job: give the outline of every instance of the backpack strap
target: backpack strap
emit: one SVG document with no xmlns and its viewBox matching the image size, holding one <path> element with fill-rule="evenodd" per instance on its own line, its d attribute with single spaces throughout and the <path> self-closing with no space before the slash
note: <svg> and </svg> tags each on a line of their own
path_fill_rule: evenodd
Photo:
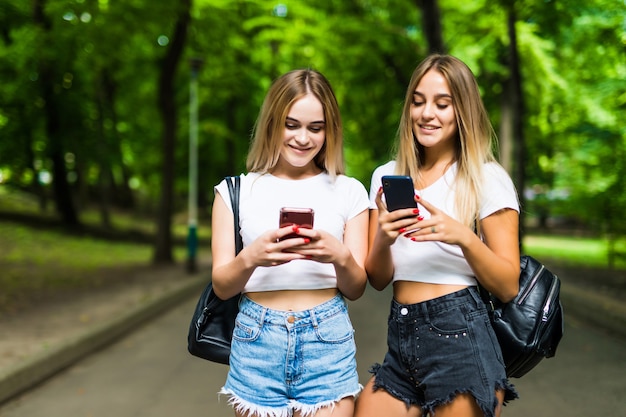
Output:
<svg viewBox="0 0 626 417">
<path fill-rule="evenodd" d="M 234 220 L 234 230 L 236 253 L 237 255 L 243 248 L 243 244 L 242 237 L 240 232 L 239 213 L 240 187 L 240 176 L 230 176 L 225 178 L 229 191 Z"/>
</svg>

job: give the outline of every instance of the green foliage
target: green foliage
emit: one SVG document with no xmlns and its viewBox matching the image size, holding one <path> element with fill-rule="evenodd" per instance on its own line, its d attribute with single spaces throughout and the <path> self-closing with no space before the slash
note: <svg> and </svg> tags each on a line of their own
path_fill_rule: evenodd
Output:
<svg viewBox="0 0 626 417">
<path fill-rule="evenodd" d="M 31 228 L 13 223 L 0 223 L 0 233 L 2 237 L 3 257 L 3 263 L 41 266 L 46 265 L 53 267 L 62 264 L 71 268 L 81 267 L 85 268 L 110 267 L 120 265 L 145 264 L 149 258 L 149 247 L 145 245 L 118 243 L 113 245 L 90 238 L 66 236 L 62 237 L 58 232 L 42 230 L 37 231 Z M 63 245 L 58 244 L 62 239 Z"/>
<path fill-rule="evenodd" d="M 623 53 L 625 28 L 623 24 L 626 7 L 618 2 L 598 1 L 594 2 L 578 2 L 574 7 L 563 11 L 569 29 L 552 34 L 555 62 L 551 65 L 553 74 L 558 74 L 559 83 L 552 83 L 557 88 L 551 96 L 552 104 L 545 103 L 543 113 L 536 112 L 540 117 L 534 118 L 537 136 L 545 138 L 543 146 L 536 140 L 534 145 L 542 157 L 540 165 L 534 165 L 533 175 L 540 181 L 542 173 L 547 173 L 552 181 L 546 181 L 549 188 L 566 189 L 572 197 L 572 209 L 569 215 L 593 226 L 606 226 L 620 220 L 614 217 L 617 213 L 608 211 L 602 208 L 610 200 L 620 196 L 607 191 L 623 188 L 624 167 L 622 162 L 626 143 L 626 131 L 618 115 L 625 108 L 626 80 L 626 60 Z M 621 206 L 622 212 L 626 206 Z"/>
<path fill-rule="evenodd" d="M 51 197 L 49 153 L 51 142 L 46 133 L 46 104 L 42 89 L 43 69 L 51 69 L 69 178 L 81 208 L 103 200 L 102 189 L 111 186 L 111 204 L 145 213 L 156 213 L 160 182 L 162 125 L 157 110 L 157 87 L 161 60 L 174 24 L 180 2 L 45 0 L 44 14 L 50 29 L 36 23 L 30 2 L 0 1 L 0 181 L 37 193 L 44 200 Z M 266 90 L 275 76 L 297 67 L 313 67 L 323 72 L 335 87 L 344 120 L 348 172 L 368 185 L 373 168 L 389 159 L 404 94 L 411 72 L 428 51 L 417 3 L 395 0 L 333 0 L 324 2 L 286 1 L 250 0 L 194 0 L 184 63 L 178 68 L 175 95 L 178 112 L 178 146 L 175 153 L 175 211 L 184 211 L 187 199 L 190 57 L 204 60 L 199 73 L 199 200 L 205 213 L 209 211 L 213 186 L 225 175 L 242 172 L 251 130 Z M 531 198 L 525 208 L 531 215 L 561 216 L 606 232 L 620 231 L 619 214 L 626 210 L 623 196 L 626 131 L 622 121 L 626 104 L 625 3 L 611 0 L 531 1 L 480 1 L 439 0 L 444 41 L 450 52 L 466 61 L 478 78 L 487 107 L 497 130 L 508 68 L 507 11 L 514 7 L 523 83 L 524 125 L 528 158 L 526 167 Z"/>
<path fill-rule="evenodd" d="M 39 212 L 38 202 L 29 194 L 9 189 L 5 184 L 0 189 L 0 215 L 10 218 L 12 214 L 20 214 L 22 222 L 0 220 L 0 317 L 6 312 L 17 311 L 23 306 L 37 301 L 42 297 L 54 297 L 60 294 L 73 294 L 77 291 L 90 290 L 112 285 L 123 284 L 126 276 L 125 271 L 145 266 L 150 262 L 152 249 L 150 244 L 127 241 L 112 241 L 107 239 L 91 237 L 87 234 L 68 233 L 53 223 L 54 217 L 48 213 L 43 215 Z M 154 233 L 154 223 L 151 219 L 117 211 L 113 216 L 112 222 L 117 230 L 131 234 L 138 231 L 148 235 Z M 202 242 L 197 256 L 207 257 L 210 230 L 204 220 L 197 233 Z M 84 209 L 82 215 L 85 227 L 98 228 L 98 218 L 95 210 Z M 174 235 L 179 242 L 183 242 L 187 234 L 186 224 L 176 220 L 174 227 Z M 181 243 L 175 247 L 175 258 L 180 261 L 186 259 L 187 248 Z M 47 218 L 47 222 L 40 221 L 42 217 Z M 29 225 L 29 219 L 35 221 Z"/>
<path fill-rule="evenodd" d="M 149 245 L 123 244 L 113 244 L 109 242 L 79 237 L 71 237 L 59 232 L 42 230 L 12 223 L 0 222 L 0 249 L 2 253 L 0 264 L 2 271 L 0 275 L 0 313 L 5 310 L 10 310 L 23 302 L 30 301 L 33 294 L 50 295 L 60 290 L 87 288 L 104 284 L 101 280 L 105 277 L 97 274 L 101 269 L 122 268 L 147 264 L 150 258 L 150 249 Z"/>
<path fill-rule="evenodd" d="M 569 266 L 581 266 L 595 268 L 605 268 L 607 264 L 608 248 L 607 241 L 604 239 L 585 237 L 579 237 L 573 238 L 569 236 L 529 235 L 524 239 L 524 253 L 534 256 L 547 262 L 548 259 Z M 622 270 L 626 270 L 626 259 L 622 258 L 620 262 L 615 265 L 615 267 Z"/>
</svg>

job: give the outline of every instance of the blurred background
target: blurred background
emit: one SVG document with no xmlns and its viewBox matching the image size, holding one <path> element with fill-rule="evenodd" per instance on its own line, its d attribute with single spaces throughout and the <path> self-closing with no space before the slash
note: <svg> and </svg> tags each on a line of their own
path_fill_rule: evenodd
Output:
<svg viewBox="0 0 626 417">
<path fill-rule="evenodd" d="M 267 88 L 275 77 L 294 68 L 313 67 L 326 75 L 336 91 L 343 116 L 348 173 L 368 185 L 373 168 L 389 159 L 406 87 L 414 67 L 430 52 L 450 53 L 464 60 L 474 71 L 499 139 L 498 157 L 514 179 L 522 200 L 524 252 L 570 264 L 617 270 L 626 269 L 626 223 L 621 217 L 626 211 L 626 124 L 626 2 L 619 0 L 328 0 L 324 1 L 210 0 L 155 1 L 151 0 L 0 0 L 0 314 L 16 313 L 38 300 L 74 289 L 89 289 L 122 279 L 118 269 L 185 262 L 190 272 L 209 251 L 212 189 L 224 176 L 243 172 L 251 130 Z"/>
<path fill-rule="evenodd" d="M 227 367 L 200 362 L 186 353 L 186 333 L 195 299 L 210 276 L 210 225 L 213 188 L 224 176 L 243 173 L 251 132 L 263 98 L 273 78 L 295 68 L 312 67 L 325 74 L 335 89 L 343 116 L 348 173 L 368 187 L 373 168 L 389 160 L 406 89 L 413 69 L 430 52 L 450 53 L 464 60 L 475 74 L 499 140 L 498 158 L 513 178 L 522 202 L 522 252 L 535 256 L 560 275 L 567 328 L 558 355 L 518 383 L 524 399 L 505 411 L 511 415 L 624 415 L 624 341 L 626 317 L 626 192 L 626 0 L 177 0 L 0 0 L 0 403 L 2 416 L 31 416 L 118 415 L 232 415 L 226 404 L 214 398 Z M 367 367 L 384 355 L 384 327 L 388 295 L 368 289 L 362 299 L 351 304 L 359 345 L 360 377 L 367 378 Z M 84 356 L 126 333 L 131 335 L 29 394 L 22 393 Z M 156 315 L 185 300 L 172 314 Z M 139 320 L 152 322 L 139 331 Z"/>
</svg>

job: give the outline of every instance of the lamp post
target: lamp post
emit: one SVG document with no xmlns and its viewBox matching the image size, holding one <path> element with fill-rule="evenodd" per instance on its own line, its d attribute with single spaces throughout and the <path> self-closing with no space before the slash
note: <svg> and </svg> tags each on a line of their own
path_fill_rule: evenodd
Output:
<svg viewBox="0 0 626 417">
<path fill-rule="evenodd" d="M 198 73 L 203 64 L 203 60 L 199 58 L 193 58 L 189 61 L 191 72 L 190 82 L 189 123 L 189 175 L 188 198 L 188 229 L 187 246 L 188 250 L 187 269 L 188 274 L 197 272 L 197 255 L 198 239 L 197 232 L 198 170 L 198 159 L 197 155 L 198 141 L 198 101 L 197 97 L 198 89 Z"/>
</svg>

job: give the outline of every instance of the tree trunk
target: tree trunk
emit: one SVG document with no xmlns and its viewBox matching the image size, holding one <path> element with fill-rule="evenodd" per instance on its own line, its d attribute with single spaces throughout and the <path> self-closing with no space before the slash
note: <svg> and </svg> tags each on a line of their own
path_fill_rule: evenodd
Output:
<svg viewBox="0 0 626 417">
<path fill-rule="evenodd" d="M 120 136 L 118 130 L 118 119 L 115 104 L 117 97 L 117 85 L 110 73 L 110 69 L 106 68 L 102 70 L 101 79 L 101 86 L 104 117 L 110 117 L 112 128 L 110 132 L 106 132 L 109 154 L 109 165 L 106 172 L 110 189 L 111 205 L 131 209 L 135 207 L 135 202 L 133 192 L 130 186 L 130 181 L 131 175 L 127 166 L 124 160 Z M 113 169 L 118 166 L 121 179 L 117 183 Z"/>
<path fill-rule="evenodd" d="M 55 75 L 53 63 L 41 60 L 39 70 L 43 97 L 45 104 L 46 123 L 45 127 L 48 140 L 48 155 L 52 163 L 54 199 L 57 211 L 66 226 L 75 227 L 80 225 L 69 182 L 67 180 L 67 174 L 63 141 L 63 135 L 60 117 L 60 102 L 54 90 Z M 44 37 L 48 37 L 51 29 L 50 21 L 44 14 L 45 0 L 34 0 L 33 15 L 35 25 L 42 29 Z"/>
<path fill-rule="evenodd" d="M 24 143 L 24 149 L 26 160 L 28 161 L 27 166 L 33 173 L 32 179 L 28 187 L 38 198 L 39 206 L 42 215 L 47 209 L 48 200 L 45 187 L 41 184 L 40 173 L 40 168 L 36 163 L 36 157 L 33 148 L 33 129 L 30 125 L 28 128 L 23 131 Z M 23 120 L 30 120 L 29 112 L 24 111 L 24 107 L 23 106 L 18 113 Z"/>
<path fill-rule="evenodd" d="M 513 166 L 512 177 L 518 191 L 522 210 L 520 210 L 520 246 L 523 237 L 524 223 L 525 218 L 524 214 L 524 193 L 526 177 L 526 150 L 523 126 L 524 106 L 522 92 L 522 83 L 515 25 L 516 23 L 515 2 L 511 2 L 508 11 L 508 31 L 510 43 L 509 44 L 509 68 L 510 76 L 508 89 L 510 94 L 510 107 L 512 111 L 511 118 L 511 130 L 513 141 Z"/>
<path fill-rule="evenodd" d="M 191 0 L 183 0 L 171 43 L 162 62 L 161 72 L 158 87 L 158 105 L 163 123 L 162 146 L 161 192 L 157 223 L 157 232 L 153 262 L 158 263 L 173 263 L 172 244 L 171 219 L 173 211 L 175 160 L 176 130 L 176 110 L 173 87 L 176 70 L 183 52 L 187 34 L 187 28 L 190 22 Z"/>
<path fill-rule="evenodd" d="M 446 48 L 443 40 L 441 22 L 441 15 L 437 0 L 416 0 L 416 4 L 422 10 L 422 24 L 424 33 L 427 41 L 429 53 L 446 53 Z"/>
<path fill-rule="evenodd" d="M 512 175 L 513 171 L 513 125 L 512 119 L 515 111 L 511 100 L 510 100 L 512 93 L 510 90 L 511 84 L 510 80 L 506 80 L 503 86 L 503 93 L 501 105 L 501 114 L 499 131 L 498 136 L 499 153 L 498 155 L 500 164 Z"/>
<path fill-rule="evenodd" d="M 110 143 L 111 141 L 105 126 L 105 121 L 107 118 L 107 110 L 109 103 L 108 96 L 113 93 L 108 91 L 106 69 L 99 71 L 99 75 L 96 85 L 96 95 L 95 100 L 99 114 L 98 121 L 98 131 L 99 139 L 97 142 L 97 157 L 99 169 L 98 182 L 97 180 L 98 200 L 102 227 L 107 230 L 112 229 L 111 215 L 110 214 L 112 189 L 112 181 L 111 168 L 112 155 Z"/>
</svg>

